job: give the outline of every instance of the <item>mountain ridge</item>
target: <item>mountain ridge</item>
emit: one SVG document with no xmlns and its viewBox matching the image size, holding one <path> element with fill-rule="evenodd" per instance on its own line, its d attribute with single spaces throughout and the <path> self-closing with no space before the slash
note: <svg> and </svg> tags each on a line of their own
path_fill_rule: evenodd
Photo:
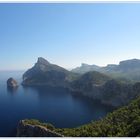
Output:
<svg viewBox="0 0 140 140">
<path fill-rule="evenodd" d="M 71 70 L 71 71 L 76 73 L 83 74 L 90 71 L 97 71 L 108 75 L 113 77 L 114 78 L 122 79 L 124 80 L 128 80 L 133 82 L 137 81 L 136 82 L 140 81 L 140 59 L 139 59 L 133 58 L 135 59 L 132 59 L 120 61 L 118 65 L 116 64 L 108 64 L 108 65 L 103 67 L 95 65 L 89 65 L 87 64 L 83 66 L 82 64 L 81 66 Z"/>
<path fill-rule="evenodd" d="M 37 61 L 33 67 L 25 72 L 23 75 L 23 80 L 22 85 L 30 86 L 30 85 L 34 86 L 32 85 L 41 85 L 58 86 L 67 87 L 69 81 L 70 81 L 78 75 L 79 74 L 76 74 L 65 69 L 64 68 L 54 64 L 52 64 L 43 58 L 41 57 L 39 57 Z"/>
<path fill-rule="evenodd" d="M 77 74 L 67 70 L 57 65 L 53 64 L 52 64 L 43 58 L 38 58 L 37 63 L 30 69 L 25 72 L 23 76 L 23 80 L 22 84 L 25 86 L 44 86 L 59 87 L 66 88 L 73 92 L 75 94 L 79 93 L 84 96 L 87 96 L 95 100 L 98 100 L 103 103 L 106 104 L 117 107 L 127 104 L 132 98 L 133 100 L 135 96 L 132 94 L 133 90 L 133 85 L 135 84 L 130 84 L 126 82 L 123 83 L 121 80 L 116 79 L 113 77 L 104 73 L 96 71 L 92 71 L 82 74 Z M 127 65 L 131 65 L 129 61 Z M 139 93 L 135 94 L 139 96 Z M 125 63 L 127 62 L 123 62 L 121 63 Z M 82 65 L 86 66 L 85 64 Z"/>
</svg>

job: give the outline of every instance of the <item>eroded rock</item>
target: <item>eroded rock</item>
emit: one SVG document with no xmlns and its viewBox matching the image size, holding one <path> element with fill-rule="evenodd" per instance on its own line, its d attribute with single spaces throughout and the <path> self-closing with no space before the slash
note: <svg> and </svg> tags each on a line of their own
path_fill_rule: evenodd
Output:
<svg viewBox="0 0 140 140">
<path fill-rule="evenodd" d="M 16 87 L 18 86 L 18 85 L 17 81 L 15 79 L 11 78 L 10 77 L 7 81 L 7 86 L 9 87 L 13 87 L 11 88 Z"/>
<path fill-rule="evenodd" d="M 20 137 L 63 137 L 62 135 L 46 128 L 46 127 L 39 125 L 33 125 L 25 123 L 24 120 L 21 120 L 18 125 L 17 130 L 17 136 Z"/>
</svg>

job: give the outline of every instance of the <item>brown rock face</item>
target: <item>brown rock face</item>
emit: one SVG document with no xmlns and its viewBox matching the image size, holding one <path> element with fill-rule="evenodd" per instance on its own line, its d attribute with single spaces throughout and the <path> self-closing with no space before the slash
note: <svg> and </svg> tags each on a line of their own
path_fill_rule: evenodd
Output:
<svg viewBox="0 0 140 140">
<path fill-rule="evenodd" d="M 18 85 L 17 81 L 15 79 L 11 78 L 10 77 L 7 81 L 7 86 L 9 87 L 13 87 L 11 88 L 16 87 L 18 86 Z"/>
<path fill-rule="evenodd" d="M 21 120 L 18 125 L 17 130 L 17 137 L 63 137 L 62 135 L 50 130 L 45 127 L 39 125 L 35 125 L 27 124 L 23 121 L 25 120 Z"/>
</svg>

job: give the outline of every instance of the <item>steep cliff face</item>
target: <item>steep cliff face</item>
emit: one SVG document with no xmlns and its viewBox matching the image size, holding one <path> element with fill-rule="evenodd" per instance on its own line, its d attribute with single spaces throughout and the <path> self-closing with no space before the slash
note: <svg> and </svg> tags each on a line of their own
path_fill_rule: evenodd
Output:
<svg viewBox="0 0 140 140">
<path fill-rule="evenodd" d="M 76 80 L 71 83 L 71 87 L 70 87 L 72 91 L 81 93 L 82 94 L 89 97 L 95 99 L 99 99 L 99 101 L 102 97 L 101 91 L 101 87 L 108 81 L 111 79 L 111 78 L 101 73 L 94 71 L 90 72 L 88 72 L 82 75 Z"/>
<path fill-rule="evenodd" d="M 50 130 L 43 126 L 39 125 L 34 125 L 25 123 L 25 121 L 23 120 L 21 120 L 18 125 L 17 130 L 17 136 L 20 137 L 64 137 L 60 134 Z"/>
<path fill-rule="evenodd" d="M 85 96 L 87 96 L 95 100 L 99 100 L 101 103 L 109 105 L 116 107 L 120 107 L 120 106 L 128 104 L 131 100 L 136 98 L 136 97 L 140 95 L 140 85 L 139 83 L 131 84 L 121 83 L 123 82 L 118 81 L 98 72 L 88 72 L 80 77 L 80 78 L 71 83 L 71 90 L 75 92 L 77 92 Z"/>
<path fill-rule="evenodd" d="M 54 87 L 54 86 L 57 87 L 67 87 L 69 83 L 69 81 L 74 78 L 76 74 L 73 73 L 57 65 L 53 64 L 52 64 L 43 58 L 41 57 L 39 57 L 37 62 L 32 68 L 25 72 L 23 76 L 23 80 L 22 84 L 25 85 L 31 86 L 42 85 L 46 85 Z"/>
</svg>

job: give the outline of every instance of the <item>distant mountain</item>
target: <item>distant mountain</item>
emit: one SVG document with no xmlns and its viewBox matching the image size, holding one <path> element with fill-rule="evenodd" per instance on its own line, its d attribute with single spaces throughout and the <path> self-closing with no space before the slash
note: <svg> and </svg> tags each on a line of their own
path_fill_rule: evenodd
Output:
<svg viewBox="0 0 140 140">
<path fill-rule="evenodd" d="M 30 69 L 26 72 L 25 72 L 23 76 L 23 80 L 22 84 L 24 85 L 28 85 L 32 86 L 37 85 L 41 85 L 58 86 L 67 87 L 68 83 L 72 80 L 78 75 L 76 74 L 75 74 L 57 65 L 53 64 L 52 64 L 43 58 L 41 57 L 39 57 L 37 63 Z"/>
<path fill-rule="evenodd" d="M 89 65 L 87 64 L 83 66 L 82 64 L 81 67 L 78 67 L 72 70 L 72 72 L 78 73 L 82 74 L 90 71 L 97 71 L 103 73 L 104 73 L 115 78 L 123 79 L 124 81 L 124 79 L 134 81 L 140 81 L 140 60 L 138 59 L 132 59 L 128 60 L 122 61 L 118 64 L 120 65 L 110 64 L 104 67 L 100 67 L 95 65 Z"/>
<path fill-rule="evenodd" d="M 81 73 L 81 74 L 91 71 L 100 71 L 100 68 L 102 68 L 96 65 L 90 65 L 83 63 L 82 62 L 81 66 L 71 70 L 73 71 L 71 72 Z"/>
<path fill-rule="evenodd" d="M 138 59 L 133 59 L 129 60 L 123 61 L 120 62 L 118 68 L 119 66 L 119 70 L 121 70 L 125 72 L 125 71 L 138 70 L 136 69 L 140 70 L 140 60 Z"/>
</svg>

